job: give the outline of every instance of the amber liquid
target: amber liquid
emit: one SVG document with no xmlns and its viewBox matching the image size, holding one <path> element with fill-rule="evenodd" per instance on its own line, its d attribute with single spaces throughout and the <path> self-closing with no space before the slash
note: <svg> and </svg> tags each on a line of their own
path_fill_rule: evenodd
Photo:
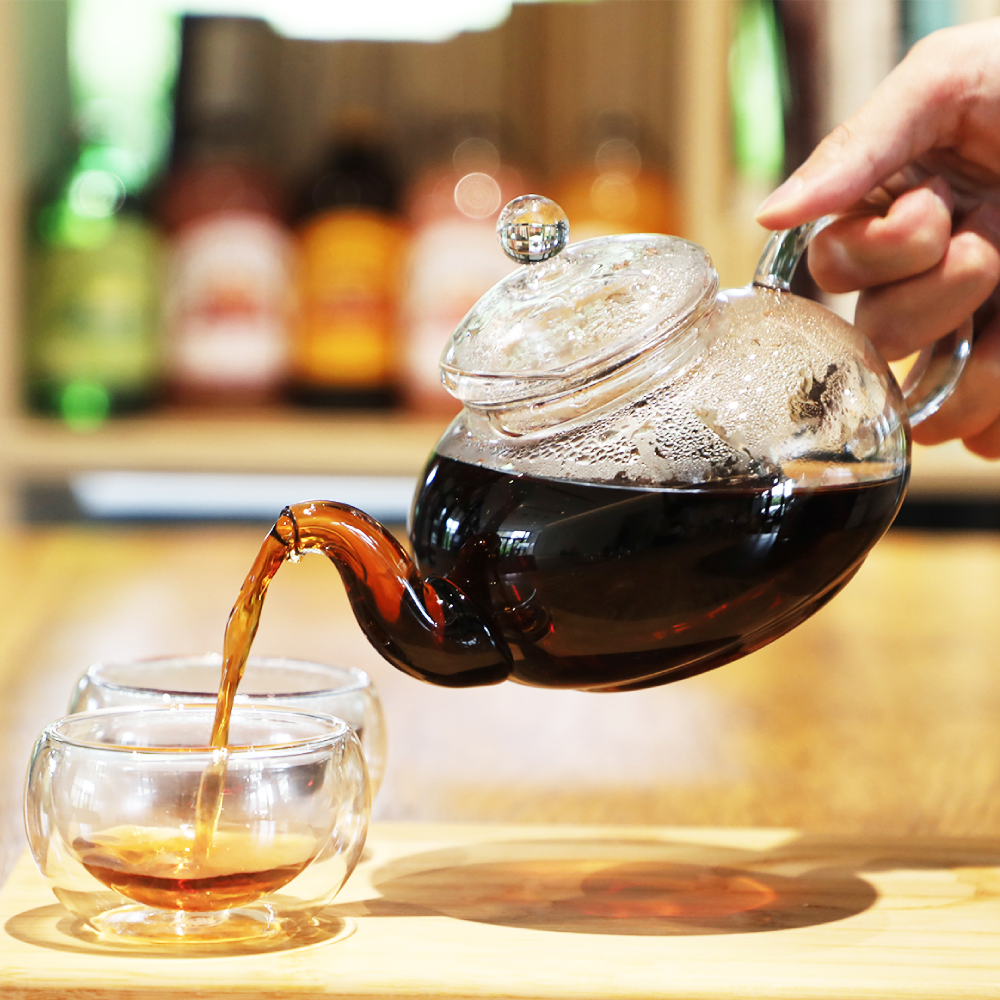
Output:
<svg viewBox="0 0 1000 1000">
<path fill-rule="evenodd" d="M 223 646 L 223 665 L 211 738 L 211 746 L 221 748 L 228 746 L 231 713 L 238 685 L 244 673 L 251 646 L 258 627 L 260 616 L 269 583 L 284 560 L 294 553 L 294 548 L 280 538 L 275 528 L 266 538 L 242 586 L 227 623 Z"/>
<path fill-rule="evenodd" d="M 271 865 L 241 850 L 238 836 L 219 829 L 231 711 L 270 581 L 285 559 L 313 549 L 325 553 L 340 571 L 361 628 L 388 660 L 418 677 L 454 687 L 509 678 L 540 686 L 619 691 L 660 684 L 719 666 L 770 642 L 811 615 L 843 587 L 890 524 L 902 500 L 905 477 L 841 486 L 793 489 L 788 482 L 760 482 L 736 486 L 670 489 L 592 485 L 503 473 L 436 456 L 429 464 L 412 519 L 415 564 L 386 530 L 354 508 L 330 502 L 310 502 L 287 507 L 259 550 L 227 623 L 222 674 L 211 741 L 221 752 L 201 778 L 193 838 L 113 835 L 77 845 L 84 863 L 98 879 L 139 901 L 174 910 L 222 909 L 260 898 L 294 878 L 310 861 L 287 863 L 287 852 Z"/>
<path fill-rule="evenodd" d="M 230 831 L 219 827 L 227 767 L 230 719 L 236 691 L 247 661 L 268 583 L 291 549 L 273 533 L 267 539 L 244 584 L 226 627 L 223 668 L 210 742 L 219 752 L 199 780 L 193 830 L 188 837 L 176 831 L 123 827 L 97 833 L 89 839 L 77 839 L 72 846 L 82 864 L 97 880 L 135 901 L 158 908 L 190 912 L 227 910 L 261 899 L 290 882 L 312 861 L 316 844 L 311 836 L 279 835 L 263 847 L 256 836 L 244 830 Z"/>
<path fill-rule="evenodd" d="M 247 832 L 214 830 L 210 851 L 206 857 L 196 846 L 194 837 L 179 836 L 175 830 L 120 828 L 98 833 L 89 840 L 78 838 L 72 847 L 85 868 L 103 884 L 140 903 L 158 908 L 194 912 L 225 910 L 253 902 L 285 886 L 311 862 L 315 841 L 309 836 L 282 835 L 264 848 Z"/>
<path fill-rule="evenodd" d="M 219 758 L 201 776 L 193 838 L 120 837 L 80 845 L 85 866 L 101 881 L 144 903 L 174 909 L 222 909 L 262 897 L 292 879 L 307 863 L 244 861 L 233 835 L 219 829 L 232 707 L 270 582 L 285 559 L 313 549 L 328 555 L 340 572 L 361 628 L 388 660 L 422 679 L 453 686 L 494 682 L 507 678 L 540 686 L 619 691 L 660 684 L 719 666 L 776 639 L 816 611 L 844 586 L 891 523 L 902 499 L 905 477 L 841 486 L 793 489 L 788 482 L 760 482 L 735 486 L 671 489 L 592 485 L 503 473 L 436 456 L 429 464 L 412 519 L 413 560 L 381 526 L 354 508 L 330 502 L 310 502 L 287 507 L 261 546 L 227 623 L 222 674 L 211 738 Z"/>
<path fill-rule="evenodd" d="M 271 533 L 268 537 L 246 579 L 227 623 L 223 647 L 223 666 L 210 741 L 210 745 L 220 751 L 213 763 L 207 767 L 200 781 L 195 812 L 194 839 L 191 848 L 194 857 L 207 864 L 216 851 L 216 834 L 223 800 L 231 715 L 237 689 L 244 672 L 268 585 L 288 552 L 288 547 Z M 255 873 L 248 873 L 247 878 L 256 877 Z"/>
</svg>

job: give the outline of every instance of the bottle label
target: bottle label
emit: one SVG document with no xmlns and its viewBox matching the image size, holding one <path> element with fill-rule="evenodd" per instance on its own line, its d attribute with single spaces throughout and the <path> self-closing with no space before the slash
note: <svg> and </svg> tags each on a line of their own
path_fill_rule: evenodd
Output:
<svg viewBox="0 0 1000 1000">
<path fill-rule="evenodd" d="M 140 394 L 150 389 L 159 371 L 159 299 L 161 248 L 155 231 L 142 219 L 117 218 L 105 239 L 91 248 L 49 247 L 39 251 L 32 264 L 32 335 L 29 347 L 33 376 L 61 384 L 82 380 L 98 382 L 110 389 Z"/>
<path fill-rule="evenodd" d="M 405 239 L 402 225 L 383 215 L 362 209 L 337 209 L 324 213 L 303 227 L 300 239 L 299 280 L 299 317 L 294 340 L 293 370 L 296 380 L 302 384 L 326 388 L 375 388 L 388 386 L 394 375 L 401 258 Z"/>
<path fill-rule="evenodd" d="M 184 227 L 174 238 L 166 293 L 168 365 L 174 385 L 203 390 L 268 391 L 284 379 L 287 365 L 287 344 L 292 288 L 292 246 L 289 234 L 274 217 L 251 212 L 225 212 L 202 218 Z"/>
<path fill-rule="evenodd" d="M 405 357 L 407 391 L 419 405 L 432 408 L 459 407 L 441 386 L 439 364 L 442 353 L 453 331 L 480 297 L 517 266 L 500 250 L 492 218 L 484 222 L 460 218 L 443 218 L 420 227 L 411 245 L 405 309 L 407 338 Z"/>
</svg>

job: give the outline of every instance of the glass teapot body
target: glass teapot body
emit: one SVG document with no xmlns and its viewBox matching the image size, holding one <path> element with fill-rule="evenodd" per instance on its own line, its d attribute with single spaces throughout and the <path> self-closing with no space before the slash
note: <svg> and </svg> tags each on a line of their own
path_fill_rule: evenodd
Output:
<svg viewBox="0 0 1000 1000">
<path fill-rule="evenodd" d="M 435 448 L 417 490 L 410 516 L 411 555 L 377 522 L 348 505 L 323 500 L 296 504 L 282 512 L 244 586 L 252 598 L 238 627 L 251 636 L 261 604 L 257 597 L 281 561 L 309 551 L 325 553 L 338 568 L 359 623 L 379 653 L 400 669 L 426 681 L 456 688 L 512 680 L 540 686 L 614 692 L 658 684 L 708 670 L 762 646 L 806 619 L 843 587 L 893 520 L 903 497 L 909 466 L 910 424 L 934 411 L 956 382 L 969 349 L 969 325 L 929 351 L 905 397 L 880 355 L 850 325 L 819 305 L 788 293 L 790 275 L 814 226 L 775 235 L 751 286 L 721 293 L 708 255 L 693 243 L 666 236 L 607 237 L 573 245 L 553 259 L 546 238 L 566 235 L 552 216 L 513 227 L 524 259 L 538 262 L 514 272 L 483 296 L 453 335 L 442 359 L 442 379 L 465 406 Z"/>
<path fill-rule="evenodd" d="M 761 646 L 803 621 L 845 585 L 894 518 L 903 497 L 909 464 L 909 421 L 900 389 L 884 362 L 854 328 L 823 307 L 779 289 L 754 287 L 718 293 L 715 273 L 702 249 L 672 237 L 646 236 L 590 240 L 541 265 L 515 272 L 474 309 L 453 338 L 443 361 L 446 381 L 467 406 L 437 445 L 414 501 L 409 530 L 420 574 L 449 579 L 491 620 L 510 652 L 510 678 L 529 684 L 595 690 L 624 690 L 655 684 L 711 669 Z M 582 297 L 586 323 L 606 327 L 607 335 L 553 352 L 553 332 L 579 313 Z M 576 294 L 562 302 L 558 288 L 570 270 Z M 650 300 L 650 282 L 670 286 Z"/>
</svg>

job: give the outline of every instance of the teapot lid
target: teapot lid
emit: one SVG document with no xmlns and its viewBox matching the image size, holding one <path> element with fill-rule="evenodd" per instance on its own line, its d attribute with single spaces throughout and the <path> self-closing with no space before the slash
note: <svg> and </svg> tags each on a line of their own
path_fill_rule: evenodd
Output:
<svg viewBox="0 0 1000 1000">
<path fill-rule="evenodd" d="M 599 237 L 570 245 L 556 256 L 518 268 L 486 292 L 461 322 L 449 340 L 441 359 L 442 380 L 449 391 L 467 405 L 489 408 L 520 403 L 568 391 L 620 368 L 713 308 L 719 280 L 708 254 L 698 245 L 681 238 L 655 234 Z"/>
</svg>

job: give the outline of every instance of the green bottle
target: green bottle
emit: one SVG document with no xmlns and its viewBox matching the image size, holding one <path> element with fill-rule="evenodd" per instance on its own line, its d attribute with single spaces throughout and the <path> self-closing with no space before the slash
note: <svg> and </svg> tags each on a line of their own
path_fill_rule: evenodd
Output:
<svg viewBox="0 0 1000 1000">
<path fill-rule="evenodd" d="M 169 99 L 176 73 L 178 38 L 177 21 L 154 8 L 119 0 L 77 0 L 69 6 L 68 58 L 73 116 L 79 139 L 75 154 L 34 207 L 29 236 L 24 359 L 28 404 L 38 412 L 61 417 L 71 427 L 82 430 L 99 425 L 108 415 L 141 410 L 157 398 L 161 374 L 161 319 L 162 253 L 160 235 L 145 213 L 141 199 L 161 169 L 169 141 Z"/>
<path fill-rule="evenodd" d="M 85 148 L 57 189 L 56 195 L 37 210 L 29 259 L 27 364 L 29 400 L 34 409 L 62 417 L 69 425 L 79 429 L 99 424 L 108 414 L 141 410 L 155 399 L 160 373 L 160 313 L 161 251 L 159 235 L 127 192 L 121 178 L 104 164 L 101 148 Z"/>
</svg>

